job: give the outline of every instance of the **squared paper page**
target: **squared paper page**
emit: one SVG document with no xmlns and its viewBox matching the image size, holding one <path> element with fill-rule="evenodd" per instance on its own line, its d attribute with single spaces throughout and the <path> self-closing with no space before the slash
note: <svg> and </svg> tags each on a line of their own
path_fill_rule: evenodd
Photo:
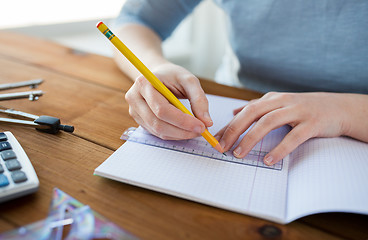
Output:
<svg viewBox="0 0 368 240">
<path fill-rule="evenodd" d="M 95 170 L 95 174 L 131 184 L 181 197 L 222 208 L 261 217 L 278 222 L 284 222 L 285 218 L 288 159 L 284 159 L 281 170 L 277 170 L 228 162 L 147 145 L 128 141 Z M 209 95 L 210 113 L 215 125 L 208 130 L 214 134 L 229 122 L 233 118 L 232 109 L 246 105 L 246 101 Z M 272 132 L 263 140 L 262 144 L 257 144 L 256 148 L 264 150 L 271 150 L 287 132 L 289 128 L 283 127 Z M 183 103 L 190 109 L 188 102 Z"/>
<path fill-rule="evenodd" d="M 288 196 L 288 205 L 287 214 L 288 222 L 310 214 L 324 212 L 347 212 L 368 214 L 368 189 L 366 185 L 368 182 L 368 144 L 346 137 L 339 137 L 335 138 L 317 138 L 311 139 L 300 146 L 292 153 L 289 171 Z"/>
</svg>

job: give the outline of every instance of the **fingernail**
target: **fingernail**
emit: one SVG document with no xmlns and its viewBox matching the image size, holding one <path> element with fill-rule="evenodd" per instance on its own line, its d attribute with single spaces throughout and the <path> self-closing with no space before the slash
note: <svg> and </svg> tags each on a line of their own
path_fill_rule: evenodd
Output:
<svg viewBox="0 0 368 240">
<path fill-rule="evenodd" d="M 266 156 L 264 159 L 264 163 L 268 165 L 272 165 L 273 157 L 270 155 Z"/>
<path fill-rule="evenodd" d="M 212 124 L 213 122 L 208 112 L 205 112 L 204 115 L 204 117 L 206 121 L 207 122 Z"/>
<path fill-rule="evenodd" d="M 226 151 L 226 143 L 222 140 L 221 139 L 219 143 L 224 151 L 225 149 Z"/>
<path fill-rule="evenodd" d="M 216 135 L 214 136 L 217 141 L 221 140 L 220 139 L 220 136 L 218 135 Z M 220 143 L 220 145 L 221 145 L 221 144 Z"/>
<path fill-rule="evenodd" d="M 201 133 L 205 131 L 201 128 L 203 127 L 197 126 L 194 128 L 194 132 L 199 133 Z"/>
<path fill-rule="evenodd" d="M 240 156 L 242 152 L 242 151 L 241 147 L 237 147 L 233 152 L 234 156 L 238 158 L 239 156 L 240 158 Z"/>
</svg>

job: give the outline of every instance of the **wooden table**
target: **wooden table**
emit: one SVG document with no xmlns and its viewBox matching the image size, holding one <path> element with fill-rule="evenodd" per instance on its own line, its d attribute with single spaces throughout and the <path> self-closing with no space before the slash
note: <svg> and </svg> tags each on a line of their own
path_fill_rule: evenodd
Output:
<svg viewBox="0 0 368 240">
<path fill-rule="evenodd" d="M 76 130 L 73 134 L 62 132 L 56 135 L 41 133 L 31 128 L 17 127 L 1 124 L 0 131 L 10 130 L 16 136 L 31 160 L 40 180 L 40 189 L 34 194 L 4 203 L 0 204 L 0 232 L 8 230 L 43 219 L 47 216 L 53 187 L 57 187 L 103 215 L 121 227 L 142 239 L 324 239 L 368 239 L 368 216 L 338 213 L 320 214 L 303 218 L 287 225 L 280 225 L 256 218 L 208 206 L 106 179 L 93 175 L 93 170 L 112 154 L 123 142 L 119 139 L 123 131 L 129 127 L 137 125 L 128 113 L 128 105 L 124 99 L 124 95 L 131 85 L 131 81 L 121 73 L 110 58 L 84 53 L 43 40 L 7 32 L 0 32 L 0 83 L 23 81 L 42 77 L 45 81 L 39 88 L 47 93 L 37 101 L 17 100 L 0 102 L 2 106 L 40 115 L 58 116 L 64 124 L 74 125 Z M 203 87 L 207 93 L 246 99 L 260 97 L 258 93 L 220 85 L 209 81 L 201 80 Z"/>
</svg>

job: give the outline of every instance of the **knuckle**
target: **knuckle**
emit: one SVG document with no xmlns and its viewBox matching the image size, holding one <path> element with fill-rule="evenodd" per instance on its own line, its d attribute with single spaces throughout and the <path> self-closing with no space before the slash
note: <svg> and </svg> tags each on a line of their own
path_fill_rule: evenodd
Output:
<svg viewBox="0 0 368 240">
<path fill-rule="evenodd" d="M 185 81 L 189 84 L 196 84 L 198 82 L 198 78 L 196 78 L 196 77 L 192 75 L 188 75 L 185 79 Z"/>
<path fill-rule="evenodd" d="M 257 99 L 253 99 L 248 102 L 248 106 L 250 104 L 253 104 L 260 100 L 259 98 Z"/>
<path fill-rule="evenodd" d="M 268 99 L 274 99 L 280 101 L 293 101 L 295 95 L 294 93 L 280 92 L 269 92 L 265 94 L 263 98 Z"/>
<path fill-rule="evenodd" d="M 154 134 L 155 135 L 160 137 L 161 138 L 163 131 L 163 124 L 158 120 L 153 120 L 150 125 L 151 125 L 151 128 Z"/>
<path fill-rule="evenodd" d="M 271 98 L 278 94 L 279 93 L 275 92 L 271 91 L 272 92 L 268 92 L 265 94 L 264 95 L 262 98 Z"/>
<path fill-rule="evenodd" d="M 226 132 L 226 134 L 231 136 L 232 135 L 237 133 L 237 128 L 231 124 L 227 127 Z"/>
<path fill-rule="evenodd" d="M 284 100 L 286 101 L 290 99 L 291 95 L 287 93 L 280 93 L 278 97 L 279 99 Z"/>
<path fill-rule="evenodd" d="M 311 132 L 309 129 L 305 128 L 302 128 L 298 129 L 298 131 L 295 131 L 292 136 L 292 141 L 295 142 L 299 143 L 299 144 L 305 141 L 309 136 Z"/>
<path fill-rule="evenodd" d="M 285 153 L 289 151 L 288 143 L 287 145 L 285 142 L 281 142 L 278 147 L 278 151 L 279 155 L 282 155 L 287 154 Z"/>
<path fill-rule="evenodd" d="M 250 142 L 254 143 L 258 140 L 257 139 L 256 135 L 252 132 L 251 131 L 247 133 L 244 138 L 246 138 L 246 141 L 244 142 L 250 143 Z"/>
<path fill-rule="evenodd" d="M 137 77 L 135 81 L 135 84 L 140 85 L 144 85 L 144 84 L 146 81 L 145 77 L 142 75 L 141 75 Z"/>
<path fill-rule="evenodd" d="M 171 140 L 171 138 L 161 133 L 160 133 L 157 135 L 155 135 L 163 140 Z"/>
<path fill-rule="evenodd" d="M 133 107 L 129 107 L 129 115 L 134 118 L 135 116 L 135 111 L 131 108 Z"/>
<path fill-rule="evenodd" d="M 254 103 L 248 103 L 245 107 L 245 111 L 248 113 L 246 114 L 252 115 L 256 115 L 258 110 L 258 106 L 257 102 L 252 102 Z"/>
<path fill-rule="evenodd" d="M 318 122 L 317 124 L 318 119 L 317 121 L 316 119 L 316 123 L 312 125 L 314 126 L 310 128 L 312 129 L 307 129 L 307 128 L 303 131 L 307 132 L 305 134 L 306 137 L 310 138 L 319 136 L 321 132 L 321 129 L 318 127 L 317 126 Z"/>
<path fill-rule="evenodd" d="M 283 117 L 283 113 L 279 111 L 273 111 L 273 112 L 266 114 L 259 119 L 258 124 L 266 126 L 270 126 L 275 124 L 275 123 L 279 122 L 278 118 L 279 119 Z"/>
<path fill-rule="evenodd" d="M 152 110 L 157 117 L 157 118 L 162 119 L 166 116 L 168 111 L 167 110 L 167 109 L 162 106 L 158 104 L 156 104 L 152 106 Z"/>
<path fill-rule="evenodd" d="M 195 104 L 203 106 L 201 105 L 208 105 L 208 101 L 206 97 L 204 96 L 197 96 L 195 100 L 194 99 Z"/>
<path fill-rule="evenodd" d="M 125 100 L 129 103 L 132 99 L 132 95 L 133 95 L 131 90 L 127 90 L 129 91 L 125 94 Z"/>
<path fill-rule="evenodd" d="M 258 122 L 259 125 L 262 126 L 269 126 L 273 124 L 277 118 L 276 114 L 267 114 L 265 115 L 261 118 L 260 119 Z"/>
<path fill-rule="evenodd" d="M 194 129 L 193 128 L 195 125 L 191 122 L 193 121 L 188 121 L 187 116 L 184 115 L 184 117 L 178 117 L 177 120 L 177 126 L 181 126 L 181 128 L 188 130 Z"/>
<path fill-rule="evenodd" d="M 273 152 L 273 154 L 276 158 L 281 160 L 283 158 L 290 152 L 289 148 L 285 143 L 281 142 Z"/>
<path fill-rule="evenodd" d="M 311 123 L 313 126 L 319 125 L 322 121 L 320 117 L 316 114 L 311 114 L 307 115 L 309 116 Z"/>
<path fill-rule="evenodd" d="M 279 93 L 277 97 L 280 101 L 289 102 L 294 101 L 294 94 L 290 93 Z"/>
</svg>

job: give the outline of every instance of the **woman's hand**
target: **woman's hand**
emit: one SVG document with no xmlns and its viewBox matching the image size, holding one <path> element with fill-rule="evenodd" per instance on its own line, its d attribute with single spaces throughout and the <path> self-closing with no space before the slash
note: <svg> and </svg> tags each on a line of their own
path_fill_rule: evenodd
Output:
<svg viewBox="0 0 368 240">
<path fill-rule="evenodd" d="M 291 152 L 298 146 L 307 140 L 314 137 L 335 137 L 344 135 L 359 139 L 359 140 L 368 141 L 368 95 L 358 94 L 324 93 L 325 92 L 311 93 L 279 93 L 271 92 L 266 94 L 261 98 L 250 102 L 243 108 L 234 110 L 234 117 L 232 121 L 215 135 L 219 141 L 224 150 L 228 151 L 243 133 L 254 123 L 252 127 L 236 147 L 233 152 L 235 157 L 242 158 L 246 156 L 257 143 L 269 132 L 286 124 L 290 125 L 292 129 L 278 145 L 264 157 L 264 162 L 269 165 L 273 165 L 282 159 Z"/>
<path fill-rule="evenodd" d="M 182 112 L 174 106 L 150 84 L 148 80 L 141 75 L 135 81 L 133 85 L 126 94 L 125 98 L 129 105 L 129 113 L 135 120 L 139 124 L 151 133 L 163 139 L 168 140 L 190 139 L 199 136 L 205 129 L 213 124 L 208 111 L 208 102 L 204 92 L 201 87 L 198 79 L 192 74 L 182 67 L 169 63 L 164 63 L 151 70 L 166 86 L 173 94 L 179 98 L 187 98 L 190 102 L 192 111 L 196 117 L 191 116 Z"/>
</svg>

